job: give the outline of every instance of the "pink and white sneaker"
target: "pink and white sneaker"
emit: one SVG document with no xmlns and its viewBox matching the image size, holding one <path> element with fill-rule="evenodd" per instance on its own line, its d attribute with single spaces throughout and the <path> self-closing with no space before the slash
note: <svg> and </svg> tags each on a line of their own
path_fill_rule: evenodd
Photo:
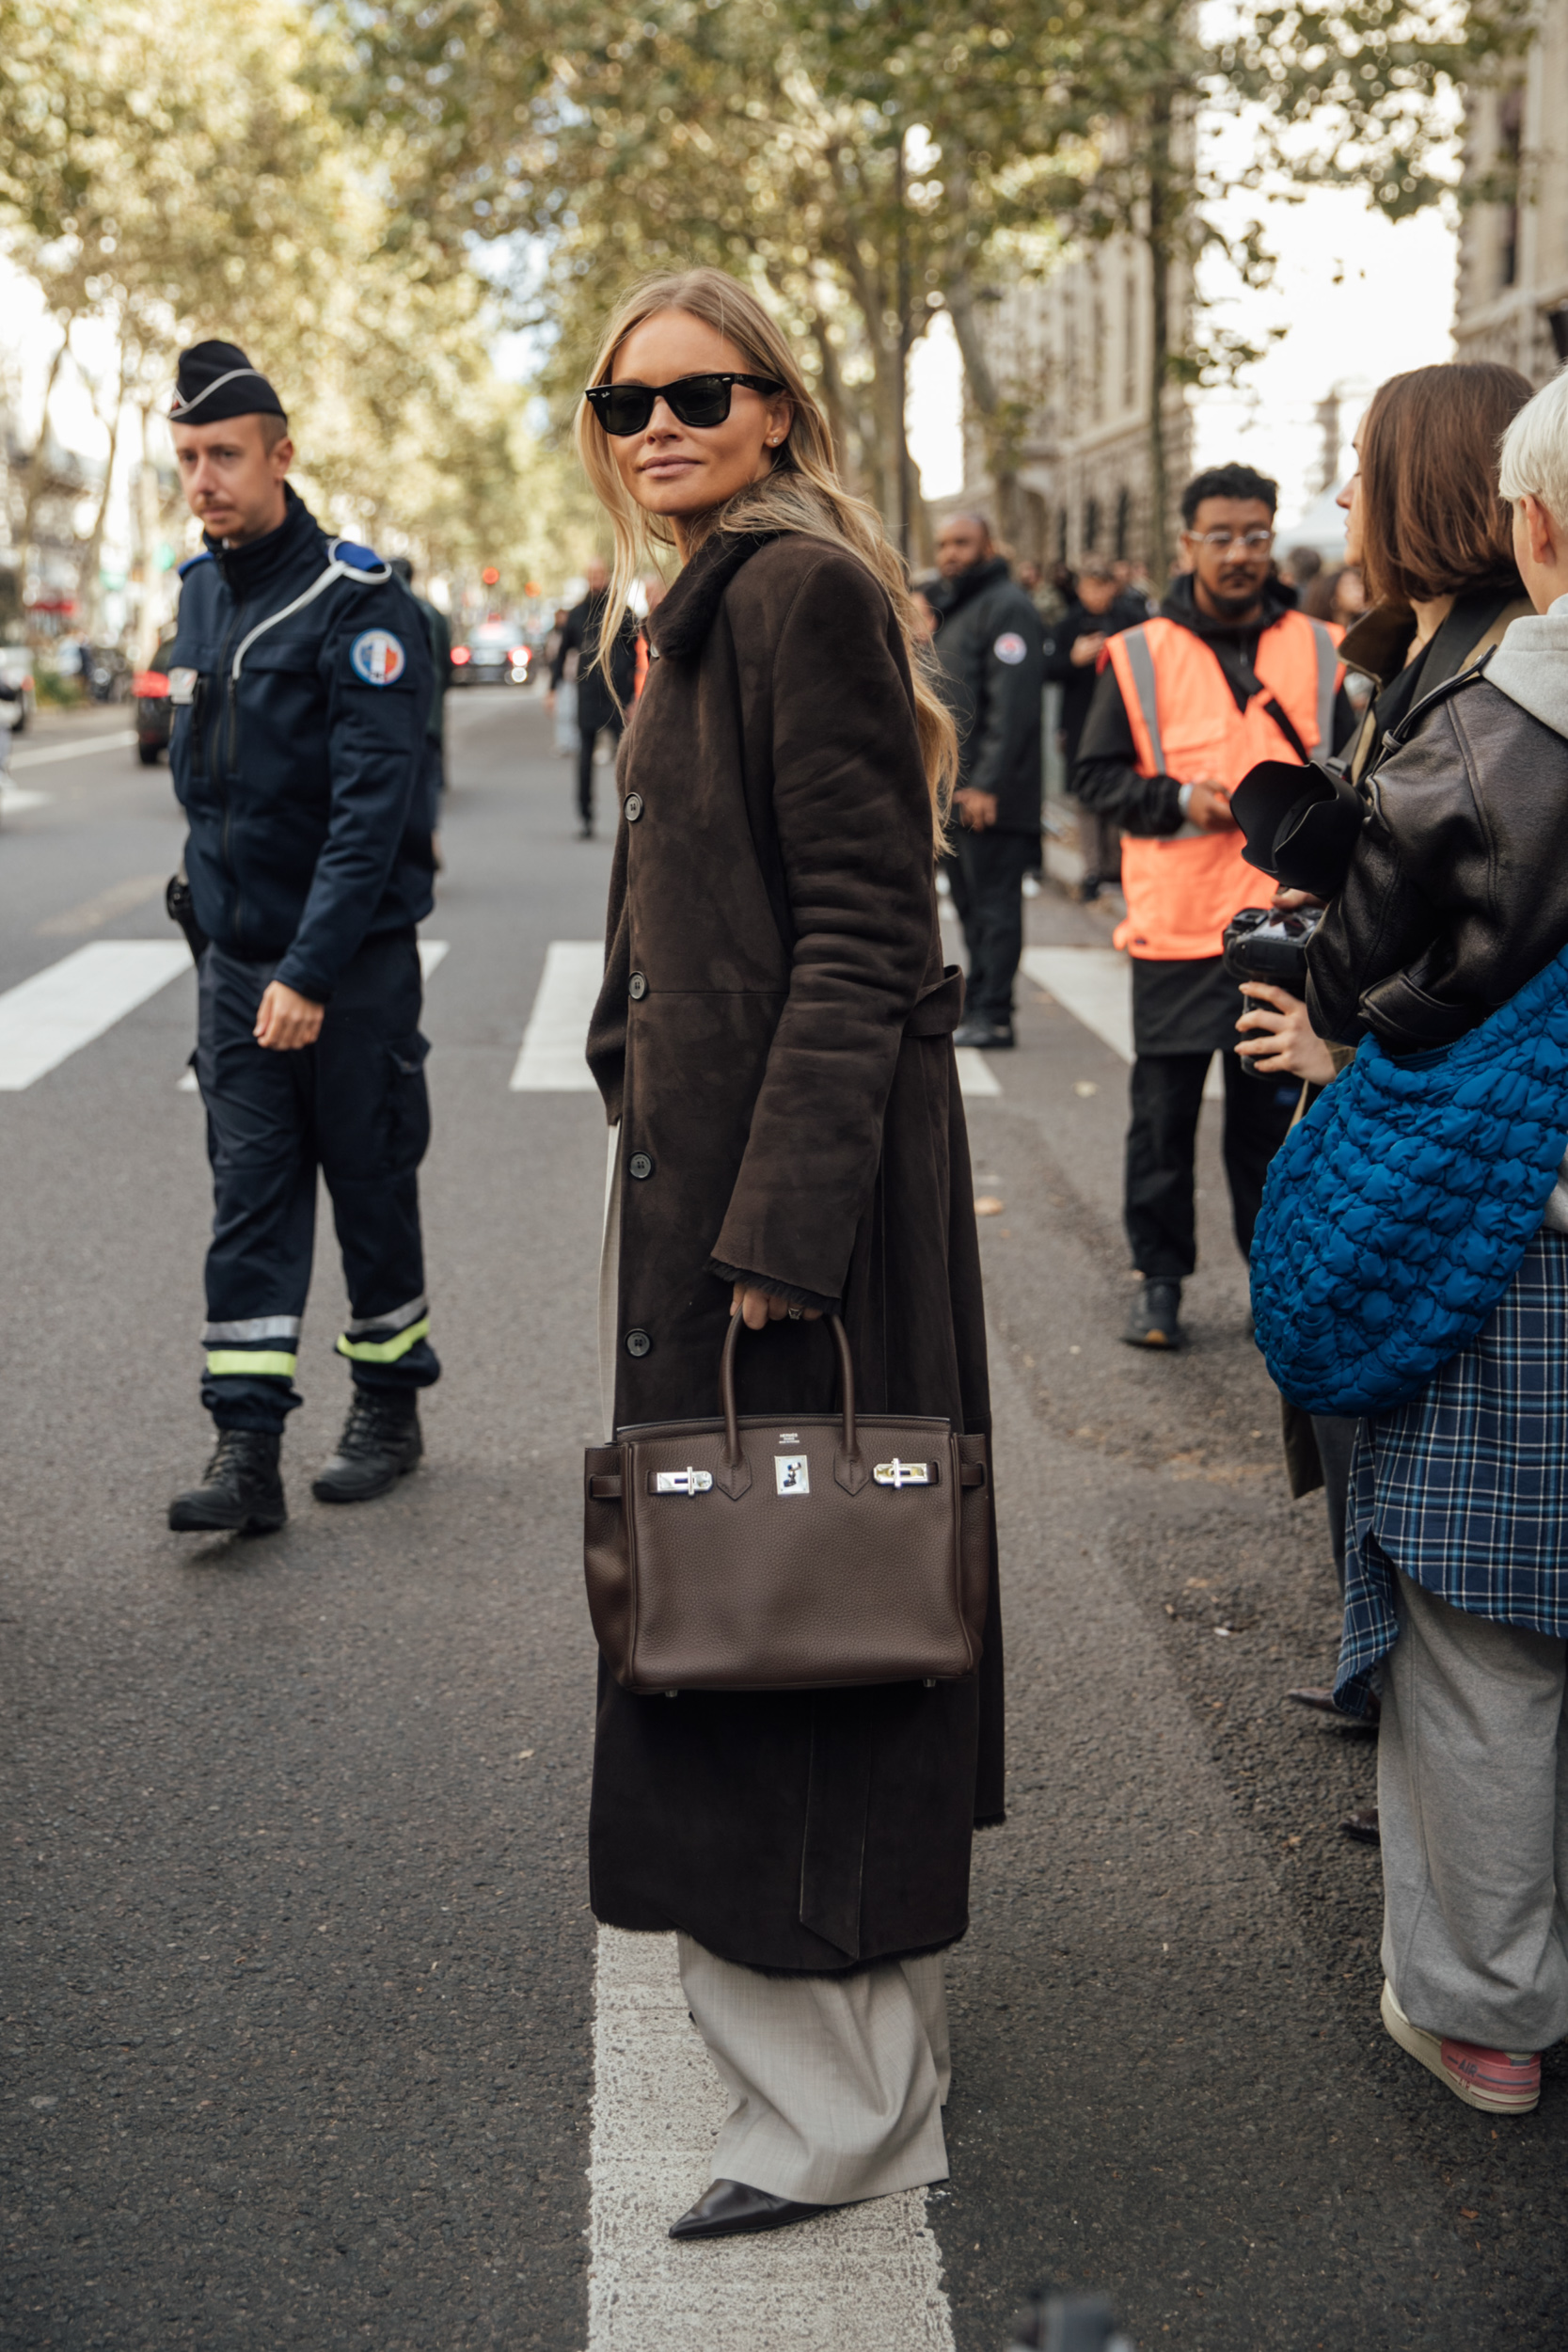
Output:
<svg viewBox="0 0 1568 2352">
<path fill-rule="evenodd" d="M 1539 2103 L 1541 2085 L 1541 2060 L 1539 2053 L 1515 2053 L 1485 2048 L 1435 2035 L 1411 2024 L 1386 1980 L 1381 1998 L 1381 2019 L 1391 2037 L 1466 2105 L 1491 2112 L 1516 2114 L 1533 2110 Z"/>
</svg>

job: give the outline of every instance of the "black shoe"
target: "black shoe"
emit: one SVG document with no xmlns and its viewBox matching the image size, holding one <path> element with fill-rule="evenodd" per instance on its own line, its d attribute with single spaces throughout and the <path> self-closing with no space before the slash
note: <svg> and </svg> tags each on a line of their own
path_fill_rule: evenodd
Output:
<svg viewBox="0 0 1568 2352">
<path fill-rule="evenodd" d="M 988 1051 L 1012 1049 L 1016 1043 L 1011 1025 L 998 1025 L 977 1018 L 971 1018 L 963 1021 L 953 1034 L 955 1046 L 974 1047 Z"/>
<path fill-rule="evenodd" d="M 1374 1804 L 1352 1811 L 1341 1819 L 1339 1825 L 1342 1832 L 1356 1841 L 1373 1845 L 1380 1844 L 1380 1821 L 1378 1805 Z"/>
<path fill-rule="evenodd" d="M 668 2235 L 676 2240 L 720 2237 L 779 2229 L 834 2209 L 828 2206 L 792 2201 L 740 2183 L 721 2179 L 713 2183 L 701 2199 L 671 2226 Z"/>
<path fill-rule="evenodd" d="M 1291 1689 L 1286 1695 L 1291 1701 L 1307 1708 L 1335 1717 L 1345 1723 L 1353 1723 L 1363 1728 L 1376 1729 L 1380 1719 L 1380 1702 L 1374 1694 L 1366 1716 L 1353 1716 L 1336 1705 L 1332 1689 L 1314 1687 Z"/>
<path fill-rule="evenodd" d="M 579 823 L 578 836 L 579 840 L 586 841 L 593 840 L 594 836 L 594 827 L 591 821 Z"/>
<path fill-rule="evenodd" d="M 1134 1300 L 1122 1337 L 1126 1343 L 1139 1347 L 1175 1352 L 1186 1347 L 1188 1338 L 1180 1321 L 1180 1281 L 1159 1278 L 1144 1280 Z"/>
<path fill-rule="evenodd" d="M 415 1391 L 373 1389 L 356 1385 L 337 1453 L 312 1483 L 311 1493 L 317 1501 L 328 1503 L 350 1503 L 377 1497 L 416 1468 L 423 1451 Z"/>
<path fill-rule="evenodd" d="M 228 1532 L 254 1534 L 273 1533 L 286 1523 L 286 1502 L 279 1470 L 280 1433 L 226 1429 L 219 1432 L 216 1446 L 199 1485 L 175 1497 L 168 1509 L 168 1527 L 175 1532 Z"/>
<path fill-rule="evenodd" d="M 1102 884 L 1099 877 L 1085 876 L 1081 882 L 1076 895 L 1079 904 L 1091 904 L 1096 902 L 1101 895 Z"/>
</svg>

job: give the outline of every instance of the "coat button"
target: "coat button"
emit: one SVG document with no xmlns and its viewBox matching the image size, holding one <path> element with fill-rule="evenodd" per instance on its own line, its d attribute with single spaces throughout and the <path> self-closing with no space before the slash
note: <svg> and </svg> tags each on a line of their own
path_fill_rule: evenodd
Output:
<svg viewBox="0 0 1568 2352">
<path fill-rule="evenodd" d="M 627 822 L 637 822 L 643 813 L 643 803 L 641 796 L 634 791 L 627 795 L 624 804 L 624 812 Z"/>
<path fill-rule="evenodd" d="M 630 977 L 628 984 L 628 994 L 633 1001 L 641 1001 L 647 993 L 648 986 L 646 976 L 640 972 L 633 972 Z"/>
<path fill-rule="evenodd" d="M 634 1328 L 626 1335 L 625 1344 L 626 1352 L 635 1359 L 644 1358 L 651 1350 L 652 1342 L 648 1332 L 640 1328 Z"/>
<path fill-rule="evenodd" d="M 645 1180 L 653 1174 L 654 1163 L 650 1155 L 641 1152 L 632 1154 L 627 1164 L 628 1172 L 631 1177 L 639 1181 Z"/>
</svg>

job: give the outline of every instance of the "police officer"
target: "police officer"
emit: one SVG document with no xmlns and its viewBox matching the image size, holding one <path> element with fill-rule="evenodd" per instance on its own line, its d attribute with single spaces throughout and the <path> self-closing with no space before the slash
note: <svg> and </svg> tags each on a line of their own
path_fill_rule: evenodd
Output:
<svg viewBox="0 0 1568 2352">
<path fill-rule="evenodd" d="M 995 548 L 985 517 L 960 514 L 950 518 L 937 537 L 937 564 L 942 579 L 927 593 L 939 621 L 934 645 L 942 688 L 959 735 L 960 772 L 954 803 L 959 832 L 946 870 L 970 956 L 964 1018 L 954 1041 L 995 1050 L 1013 1046 L 1012 997 L 1022 942 L 1023 876 L 1039 866 L 1041 847 L 1043 634 L 1036 608 Z"/>
<path fill-rule="evenodd" d="M 293 451 L 278 395 L 236 345 L 208 341 L 182 353 L 170 425 L 184 495 L 203 525 L 204 549 L 185 565 L 171 668 L 172 775 L 189 827 L 185 857 L 199 959 L 197 1075 L 206 1108 L 216 1209 L 207 1264 L 202 1401 L 217 1426 L 217 1445 L 202 1482 L 170 1504 L 172 1529 L 265 1532 L 286 1518 L 278 1461 L 310 1271 L 319 1167 L 330 1190 L 351 1309 L 337 1348 L 349 1361 L 353 1400 L 338 1451 L 311 1487 L 321 1502 L 356 1502 L 386 1491 L 422 1452 L 416 1396 L 440 1375 L 430 1341 L 416 1176 L 429 1136 L 416 925 L 433 903 L 429 811 L 422 786 L 433 671 L 421 616 L 405 588 L 371 551 L 325 533 L 286 481 Z"/>
</svg>

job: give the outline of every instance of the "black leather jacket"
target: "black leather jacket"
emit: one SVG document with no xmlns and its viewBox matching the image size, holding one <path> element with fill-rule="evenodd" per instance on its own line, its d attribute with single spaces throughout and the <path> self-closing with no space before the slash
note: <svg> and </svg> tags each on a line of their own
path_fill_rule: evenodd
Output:
<svg viewBox="0 0 1568 2352">
<path fill-rule="evenodd" d="M 1341 890 L 1325 914 L 1308 950 L 1307 1010 L 1321 1038 L 1351 1044 L 1370 1031 L 1390 1054 L 1404 1055 L 1452 1043 L 1505 1003 L 1568 944 L 1568 868 L 1561 852 L 1568 823 L 1568 739 L 1487 681 L 1484 670 L 1467 672 L 1424 699 L 1388 737 L 1389 751 L 1370 783 L 1370 809 Z"/>
</svg>

